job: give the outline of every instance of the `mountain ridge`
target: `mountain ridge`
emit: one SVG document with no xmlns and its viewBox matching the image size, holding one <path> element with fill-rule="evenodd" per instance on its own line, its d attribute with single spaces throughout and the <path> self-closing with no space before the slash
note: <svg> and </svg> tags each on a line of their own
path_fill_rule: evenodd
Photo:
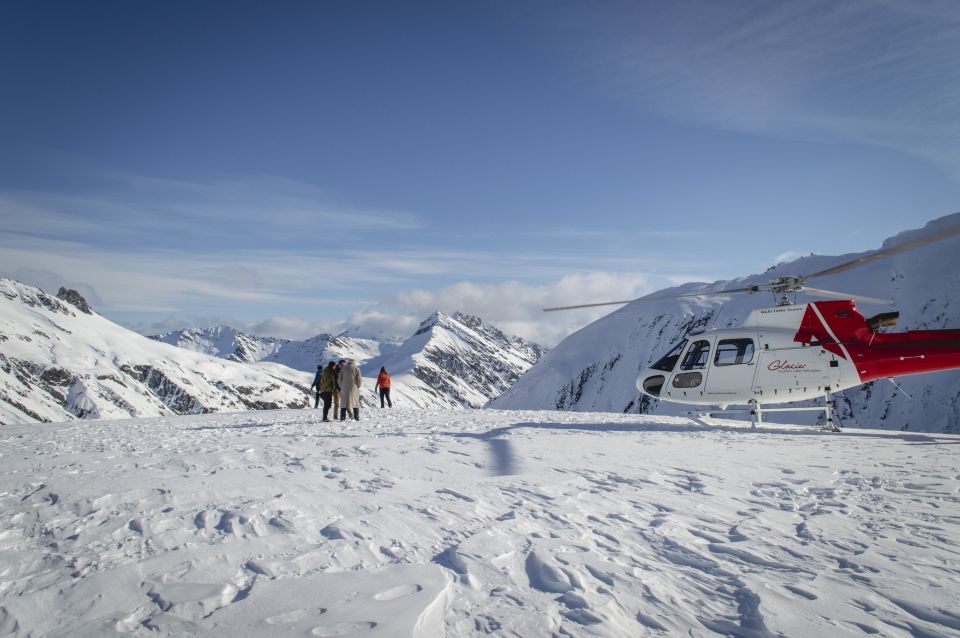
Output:
<svg viewBox="0 0 960 638">
<path fill-rule="evenodd" d="M 516 381 L 545 352 L 541 346 L 527 343 L 519 338 L 511 338 L 476 316 L 460 312 L 450 315 L 436 311 L 423 321 L 413 335 L 393 352 L 370 360 L 362 368 L 365 376 L 375 376 L 382 366 L 399 382 L 398 395 L 401 401 L 409 401 L 420 407 L 482 407 Z M 414 390 L 419 388 L 420 396 L 413 395 Z"/>
<path fill-rule="evenodd" d="M 354 358 L 363 361 L 380 354 L 382 350 L 391 348 L 392 344 L 383 344 L 374 340 L 324 333 L 302 340 L 294 340 L 260 336 L 244 332 L 225 324 L 203 328 L 189 328 L 151 336 L 149 338 L 183 348 L 243 363 L 265 362 L 276 363 L 305 372 L 313 372 L 318 364 L 333 360 Z"/>
<path fill-rule="evenodd" d="M 374 405 L 373 383 L 380 365 L 388 364 L 394 379 L 393 392 L 398 404 L 416 407 L 480 407 L 505 389 L 543 353 L 542 348 L 508 336 L 474 316 L 456 312 L 454 318 L 437 311 L 421 324 L 422 329 L 398 346 L 345 336 L 319 335 L 300 342 L 252 336 L 225 325 L 167 333 L 171 343 L 128 330 L 97 314 L 76 291 L 61 290 L 57 297 L 10 279 L 0 279 L 0 423 L 105 419 L 308 406 L 309 383 L 318 363 L 343 358 L 376 363 L 363 382 L 372 391 L 361 393 L 361 405 Z"/>
<path fill-rule="evenodd" d="M 285 367 L 269 364 L 248 365 L 219 359 L 154 341 L 107 320 L 87 306 L 78 295 L 62 294 L 68 301 L 4 277 L 0 281 L 0 423 L 173 415 L 256 409 L 270 409 L 305 406 L 310 376 Z"/>
</svg>

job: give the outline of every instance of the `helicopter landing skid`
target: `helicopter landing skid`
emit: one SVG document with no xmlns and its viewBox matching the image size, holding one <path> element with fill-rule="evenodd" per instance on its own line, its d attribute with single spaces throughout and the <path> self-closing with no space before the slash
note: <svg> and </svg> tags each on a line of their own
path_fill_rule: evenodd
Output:
<svg viewBox="0 0 960 638">
<path fill-rule="evenodd" d="M 763 414 L 769 412 L 798 412 L 803 411 L 824 412 L 826 417 L 825 423 L 820 430 L 832 432 L 842 432 L 840 426 L 836 424 L 833 418 L 833 404 L 830 398 L 830 393 L 827 391 L 825 405 L 820 407 L 763 408 L 757 401 L 750 401 L 747 408 L 727 408 L 719 411 L 693 412 L 687 413 L 693 418 L 699 419 L 708 418 L 715 418 L 724 414 L 735 413 L 745 413 L 750 415 L 751 423 L 751 429 L 763 424 Z"/>
</svg>

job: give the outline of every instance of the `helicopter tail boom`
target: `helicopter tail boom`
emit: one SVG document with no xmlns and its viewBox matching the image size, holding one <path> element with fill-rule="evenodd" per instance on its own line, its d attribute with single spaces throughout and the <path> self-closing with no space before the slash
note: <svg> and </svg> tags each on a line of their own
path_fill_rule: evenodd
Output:
<svg viewBox="0 0 960 638">
<path fill-rule="evenodd" d="M 819 346 L 854 365 L 862 383 L 879 379 L 960 368 L 960 330 L 927 330 L 896 333 L 881 333 L 873 330 L 851 301 L 828 301 L 808 304 L 794 340 L 801 343 Z"/>
</svg>

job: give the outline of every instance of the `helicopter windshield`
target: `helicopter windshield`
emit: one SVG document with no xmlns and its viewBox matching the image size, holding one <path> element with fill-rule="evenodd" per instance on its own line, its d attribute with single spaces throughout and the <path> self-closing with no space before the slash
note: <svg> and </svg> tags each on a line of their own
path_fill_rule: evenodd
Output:
<svg viewBox="0 0 960 638">
<path fill-rule="evenodd" d="M 687 343 L 687 339 L 683 339 L 665 355 L 650 366 L 653 370 L 654 369 L 666 372 L 672 372 L 680 357 L 681 352 Z"/>
</svg>

